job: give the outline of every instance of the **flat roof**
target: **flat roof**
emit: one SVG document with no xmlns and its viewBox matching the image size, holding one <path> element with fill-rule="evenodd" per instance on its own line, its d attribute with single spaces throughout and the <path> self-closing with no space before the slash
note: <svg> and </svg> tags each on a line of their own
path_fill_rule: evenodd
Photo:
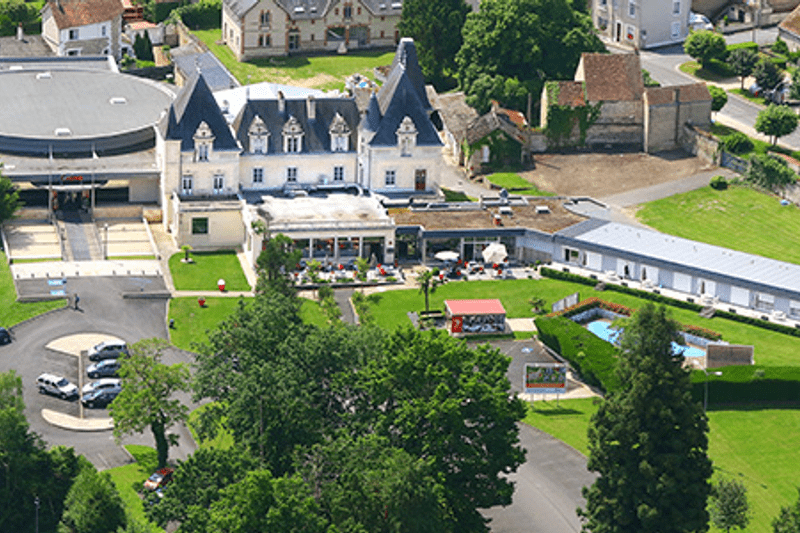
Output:
<svg viewBox="0 0 800 533">
<path fill-rule="evenodd" d="M 445 300 L 445 305 L 451 315 L 459 316 L 478 315 L 501 314 L 507 313 L 499 299 L 472 299 L 470 300 Z"/>
<path fill-rule="evenodd" d="M 174 100 L 174 95 L 169 89 L 155 82 L 133 76 L 96 69 L 65 69 L 55 66 L 49 69 L 0 70 L 0 94 L 4 94 L 4 102 L 0 109 L 0 135 L 16 138 L 50 139 L 61 141 L 84 138 L 103 137 L 119 133 L 140 130 L 154 125 Z"/>
<path fill-rule="evenodd" d="M 263 204 L 257 207 L 259 211 L 268 215 L 271 227 L 277 224 L 300 225 L 312 223 L 339 222 L 364 223 L 372 223 L 379 222 L 391 225 L 391 220 L 386 211 L 376 198 L 364 196 L 355 196 L 348 194 L 331 194 L 326 197 L 309 197 L 279 198 L 271 196 L 263 196 Z"/>
<path fill-rule="evenodd" d="M 579 241 L 652 258 L 715 274 L 743 280 L 743 284 L 748 282 L 800 292 L 800 265 L 793 264 L 656 232 L 654 231 L 613 222 L 603 223 L 592 221 L 593 223 L 576 226 L 561 234 Z"/>
</svg>

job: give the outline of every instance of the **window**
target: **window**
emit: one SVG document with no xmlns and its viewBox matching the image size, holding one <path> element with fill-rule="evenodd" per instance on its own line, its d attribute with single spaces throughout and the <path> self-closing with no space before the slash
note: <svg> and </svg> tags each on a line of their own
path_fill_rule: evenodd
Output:
<svg viewBox="0 0 800 533">
<path fill-rule="evenodd" d="M 629 0 L 629 16 L 631 17 L 635 17 L 636 15 L 636 5 L 634 0 Z"/>
<path fill-rule="evenodd" d="M 348 19 L 351 18 L 352 18 L 352 6 L 344 6 L 343 10 L 344 14 L 344 18 Z"/>
<path fill-rule="evenodd" d="M 395 186 L 396 184 L 396 171 L 394 170 L 387 170 L 385 174 L 385 185 L 388 186 Z"/>
<path fill-rule="evenodd" d="M 297 182 L 297 168 L 295 167 L 288 167 L 286 173 L 286 178 L 287 182 L 293 183 Z"/>
<path fill-rule="evenodd" d="M 681 0 L 673 0 L 673 7 L 672 11 L 673 15 L 680 15 L 681 11 Z"/>
<path fill-rule="evenodd" d="M 298 30 L 294 30 L 289 32 L 288 39 L 288 44 L 289 50 L 296 50 L 300 48 L 300 36 Z"/>
<path fill-rule="evenodd" d="M 224 186 L 224 175 L 214 175 L 213 180 L 213 190 L 214 194 L 219 194 L 223 192 Z"/>
<path fill-rule="evenodd" d="M 208 234 L 208 218 L 192 218 L 192 235 L 204 235 Z"/>
<path fill-rule="evenodd" d="M 800 317 L 800 302 L 794 301 L 795 300 L 790 300 L 789 311 L 789 316 L 796 318 Z"/>
<path fill-rule="evenodd" d="M 607 0 L 599 0 L 598 3 L 599 7 L 603 8 L 607 7 Z"/>
<path fill-rule="evenodd" d="M 340 182 L 344 181 L 344 167 L 342 166 L 335 166 L 333 170 L 334 170 L 333 173 L 334 177 L 333 178 L 335 182 Z"/>
<path fill-rule="evenodd" d="M 415 172 L 415 190 L 422 191 L 426 190 L 426 179 L 427 171 L 424 169 L 417 169 Z"/>
<path fill-rule="evenodd" d="M 671 38 L 676 39 L 680 38 L 681 30 L 681 23 L 680 21 L 676 21 L 671 23 Z"/>
<path fill-rule="evenodd" d="M 270 47 L 271 45 L 271 38 L 270 34 L 260 34 L 258 37 L 258 46 L 261 47 Z"/>
<path fill-rule="evenodd" d="M 197 145 L 197 161 L 208 161 L 209 148 L 208 144 L 204 144 Z"/>
<path fill-rule="evenodd" d="M 263 183 L 264 177 L 264 169 L 260 167 L 257 167 L 252 169 L 252 181 L 254 184 L 258 183 L 259 184 Z"/>
<path fill-rule="evenodd" d="M 357 10 L 357 14 L 360 15 L 361 15 L 361 7 L 358 7 Z"/>
<path fill-rule="evenodd" d="M 181 183 L 181 187 L 182 193 L 188 195 L 192 194 L 193 186 L 193 177 L 190 175 L 186 175 L 182 177 Z"/>
<path fill-rule="evenodd" d="M 774 309 L 774 296 L 770 294 L 764 293 L 756 293 L 755 304 L 755 308 L 761 310 L 770 311 Z"/>
<path fill-rule="evenodd" d="M 339 14 L 339 9 L 337 8 L 335 8 L 335 16 L 338 16 Z"/>
<path fill-rule="evenodd" d="M 294 136 L 290 137 L 287 137 L 287 147 L 286 152 L 290 152 L 294 153 L 299 152 L 299 138 Z"/>
<path fill-rule="evenodd" d="M 102 27 L 101 25 L 101 36 L 105 37 L 107 34 L 107 28 L 104 24 Z"/>
<path fill-rule="evenodd" d="M 264 172 L 263 168 L 253 168 L 252 171 L 252 182 L 255 184 L 259 184 L 263 183 L 263 178 Z"/>
<path fill-rule="evenodd" d="M 270 12 L 268 11 L 261 11 L 260 16 L 260 22 L 261 26 L 268 26 L 270 23 Z"/>
<path fill-rule="evenodd" d="M 69 40 L 77 40 L 79 37 L 79 30 L 77 29 L 70 29 L 68 33 L 68 36 Z"/>
<path fill-rule="evenodd" d="M 626 31 L 626 36 L 627 40 L 631 41 L 635 40 L 636 29 L 634 26 L 628 25 L 627 24 Z"/>
<path fill-rule="evenodd" d="M 480 148 L 482 148 L 481 153 L 481 162 L 484 163 L 489 163 L 490 159 L 490 150 L 489 146 L 485 145 L 484 145 Z"/>
<path fill-rule="evenodd" d="M 80 54 L 80 50 L 78 49 L 71 49 L 67 51 L 67 56 L 79 56 Z"/>
</svg>

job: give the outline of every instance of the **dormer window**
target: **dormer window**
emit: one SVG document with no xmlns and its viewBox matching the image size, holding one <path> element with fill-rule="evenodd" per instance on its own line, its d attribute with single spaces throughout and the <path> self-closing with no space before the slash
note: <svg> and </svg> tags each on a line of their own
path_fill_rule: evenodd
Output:
<svg viewBox="0 0 800 533">
<path fill-rule="evenodd" d="M 396 133 L 398 138 L 398 143 L 402 156 L 411 156 L 411 149 L 415 146 L 418 132 L 417 131 L 413 121 L 410 117 L 406 115 Z"/>
<path fill-rule="evenodd" d="M 285 124 L 282 131 L 283 137 L 283 147 L 285 153 L 298 153 L 302 151 L 303 130 L 299 122 L 294 116 L 290 116 L 289 120 Z"/>
<path fill-rule="evenodd" d="M 351 131 L 341 114 L 337 112 L 332 121 L 329 131 L 331 138 L 331 150 L 334 152 L 345 152 L 349 150 L 349 138 Z"/>
<path fill-rule="evenodd" d="M 195 153 L 195 161 L 208 161 L 212 150 L 214 137 L 208 125 L 205 121 L 202 121 L 198 127 L 194 135 Z"/>
<path fill-rule="evenodd" d="M 250 152 L 254 154 L 267 154 L 267 144 L 270 134 L 260 116 L 256 115 L 252 121 L 248 131 Z"/>
</svg>

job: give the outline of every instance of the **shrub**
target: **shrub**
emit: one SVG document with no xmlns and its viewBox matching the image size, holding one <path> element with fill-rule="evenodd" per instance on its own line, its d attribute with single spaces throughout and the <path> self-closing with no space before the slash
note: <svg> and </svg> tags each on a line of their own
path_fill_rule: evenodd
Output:
<svg viewBox="0 0 800 533">
<path fill-rule="evenodd" d="M 738 155 L 747 153 L 753 150 L 754 145 L 751 139 L 743 133 L 737 131 L 723 139 L 722 144 L 724 149 L 729 152 Z"/>
<path fill-rule="evenodd" d="M 788 58 L 783 55 L 775 55 L 774 57 L 770 57 L 769 59 L 777 68 L 782 70 L 786 69 Z"/>
<path fill-rule="evenodd" d="M 583 327 L 564 317 L 541 317 L 535 319 L 539 339 L 550 348 L 558 353 L 568 361 L 575 372 L 579 374 L 586 383 L 601 388 L 607 392 L 619 389 L 619 383 L 616 375 L 617 357 L 618 350 L 615 346 L 601 339 Z"/>
<path fill-rule="evenodd" d="M 744 43 L 729 44 L 726 48 L 729 53 L 735 50 L 740 49 L 749 49 L 754 52 L 758 52 L 758 44 L 754 42 L 742 42 Z"/>
<path fill-rule="evenodd" d="M 724 190 L 728 188 L 728 183 L 724 176 L 718 175 L 713 177 L 710 181 L 710 185 L 713 189 L 718 190 Z"/>
<path fill-rule="evenodd" d="M 788 44 L 779 37 L 777 37 L 775 42 L 770 49 L 776 54 L 785 55 L 789 53 Z"/>
<path fill-rule="evenodd" d="M 730 366 L 717 369 L 723 372 L 721 376 L 705 376 L 702 370 L 692 371 L 691 380 L 693 385 L 692 396 L 700 402 L 703 398 L 706 378 L 714 392 L 709 396 L 715 404 L 750 404 L 754 402 L 764 402 L 797 403 L 800 396 L 800 367 L 772 367 L 748 366 Z"/>
<path fill-rule="evenodd" d="M 204 29 L 219 28 L 220 24 L 222 9 L 222 4 L 221 0 L 201 0 L 197 3 L 188 4 L 174 10 L 172 16 L 179 17 L 188 28 L 193 29 Z"/>
</svg>

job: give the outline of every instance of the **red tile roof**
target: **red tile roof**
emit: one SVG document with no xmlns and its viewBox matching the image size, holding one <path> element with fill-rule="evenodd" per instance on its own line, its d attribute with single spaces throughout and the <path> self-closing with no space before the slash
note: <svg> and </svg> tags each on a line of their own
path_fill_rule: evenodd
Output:
<svg viewBox="0 0 800 533">
<path fill-rule="evenodd" d="M 110 21 L 123 12 L 124 8 L 121 0 L 49 0 L 48 5 L 51 9 L 58 29 L 72 28 Z"/>
<path fill-rule="evenodd" d="M 798 37 L 800 37 L 800 6 L 799 6 L 791 12 L 779 25 L 779 29 L 785 30 L 787 32 L 793 34 Z"/>
<path fill-rule="evenodd" d="M 708 89 L 705 83 L 697 83 L 693 84 L 683 85 L 677 87 L 679 94 L 678 98 L 680 103 L 681 102 L 711 101 L 712 98 Z"/>
<path fill-rule="evenodd" d="M 447 300 L 444 302 L 446 307 L 452 316 L 465 316 L 474 315 L 497 314 L 505 314 L 505 310 L 499 299 L 482 299 L 480 300 Z"/>
<path fill-rule="evenodd" d="M 635 54 L 612 54 L 584 53 L 581 58 L 583 69 L 587 98 L 589 102 L 608 101 L 632 101 L 641 100 L 644 91 L 644 87 L 639 56 Z"/>
<path fill-rule="evenodd" d="M 132 30 L 136 31 L 141 30 L 153 28 L 157 28 L 157 25 L 151 22 L 147 21 L 136 21 L 128 23 L 128 27 Z"/>
<path fill-rule="evenodd" d="M 645 89 L 648 105 L 661 105 L 673 103 L 675 100 L 675 90 L 671 87 L 650 87 Z"/>
<path fill-rule="evenodd" d="M 558 81 L 558 98 L 557 105 L 575 107 L 583 106 L 586 104 L 584 86 L 583 82 L 577 81 Z"/>
</svg>

